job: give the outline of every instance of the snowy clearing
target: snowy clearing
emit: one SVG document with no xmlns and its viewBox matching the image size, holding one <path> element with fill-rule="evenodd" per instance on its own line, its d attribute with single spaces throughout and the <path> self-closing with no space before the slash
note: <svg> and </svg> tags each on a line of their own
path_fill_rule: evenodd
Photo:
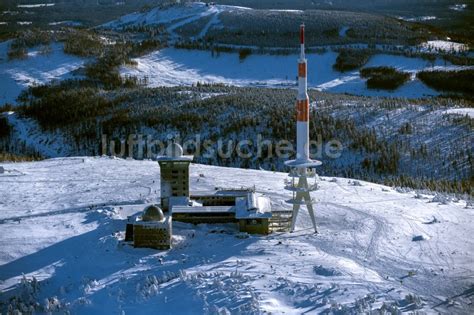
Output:
<svg viewBox="0 0 474 315">
<path fill-rule="evenodd" d="M 177 35 L 173 31 L 180 27 L 206 17 L 208 16 L 212 16 L 211 22 L 206 25 L 200 33 L 200 37 L 203 37 L 206 33 L 210 26 L 219 24 L 218 19 L 220 13 L 238 10 L 252 10 L 252 9 L 245 7 L 225 5 L 208 5 L 202 2 L 194 2 L 168 8 L 163 10 L 159 6 L 145 13 L 137 12 L 126 15 L 116 20 L 103 24 L 101 27 L 121 29 L 130 26 L 154 25 L 165 24 L 168 31 L 173 37 Z"/>
<path fill-rule="evenodd" d="M 399 16 L 398 18 L 405 21 L 412 22 L 428 21 L 437 19 L 437 17 L 435 16 L 425 16 L 411 17 L 407 17 Z"/>
<path fill-rule="evenodd" d="M 455 5 L 451 5 L 450 4 L 449 9 L 456 11 L 463 11 L 467 8 L 467 4 L 453 4 Z"/>
<path fill-rule="evenodd" d="M 474 118 L 474 108 L 454 108 L 446 111 L 447 114 L 451 114 L 464 115 L 462 116 L 467 115 L 472 118 Z"/>
<path fill-rule="evenodd" d="M 296 83 L 296 55 L 265 55 L 253 54 L 241 62 L 237 53 L 222 53 L 218 56 L 212 57 L 211 52 L 168 48 L 150 54 L 143 57 L 134 59 L 138 65 L 134 67 L 123 67 L 120 72 L 124 75 L 130 75 L 148 79 L 149 85 L 153 87 L 160 86 L 168 86 L 191 85 L 198 82 L 219 83 L 241 86 L 293 87 Z M 425 96 L 438 95 L 438 92 L 428 87 L 418 80 L 412 80 L 395 91 L 371 90 L 366 88 L 365 79 L 360 78 L 358 70 L 341 73 L 332 68 L 338 53 L 330 51 L 322 54 L 308 54 L 308 83 L 310 87 L 337 93 L 347 93 L 359 95 L 377 96 L 406 97 L 416 98 Z M 452 70 L 466 68 L 461 66 L 455 66 L 438 59 L 434 63 L 418 58 L 410 58 L 396 55 L 380 54 L 372 57 L 364 67 L 387 66 L 392 66 L 400 70 L 410 72 L 414 75 L 418 71 L 430 69 L 443 70 Z"/>
<path fill-rule="evenodd" d="M 51 157 L 66 156 L 70 155 L 72 148 L 68 145 L 61 132 L 47 132 L 41 129 L 37 121 L 28 118 L 20 117 L 17 113 L 11 112 L 7 112 L 5 115 L 16 136 L 16 141 L 20 141 L 24 143 L 29 147 L 34 149 L 43 156 Z"/>
<path fill-rule="evenodd" d="M 122 243 L 127 215 L 140 211 L 145 204 L 159 200 L 159 168 L 156 162 L 86 157 L 55 159 L 32 163 L 3 163 L 4 171 L 0 176 L 0 301 L 6 303 L 10 296 L 23 294 L 23 298 L 39 301 L 45 310 L 68 310 L 72 313 L 102 314 L 107 313 L 143 314 L 152 312 L 189 314 L 225 312 L 292 314 L 311 313 L 360 313 L 382 308 L 407 312 L 418 311 L 468 314 L 473 312 L 474 267 L 473 260 L 474 240 L 465 237 L 473 233 L 474 212 L 464 201 L 394 189 L 368 182 L 323 178 L 320 190 L 314 192 L 320 235 L 314 235 L 304 210 L 298 224 L 298 231 L 239 239 L 235 237 L 236 229 L 229 225 L 193 225 L 174 223 L 173 249 L 165 251 L 132 248 Z M 289 195 L 283 189 L 284 173 L 216 167 L 192 164 L 191 169 L 191 190 L 257 185 L 257 190 L 270 196 L 275 208 L 289 208 L 284 201 Z"/>
<path fill-rule="evenodd" d="M 469 46 L 465 44 L 450 41 L 444 40 L 431 40 L 433 41 L 428 41 L 422 44 L 421 46 L 429 51 L 433 50 L 437 50 L 445 52 L 458 52 L 467 51 L 469 50 Z"/>
<path fill-rule="evenodd" d="M 17 7 L 20 8 L 34 8 L 47 7 L 51 7 L 55 5 L 55 3 L 43 3 L 41 4 L 18 4 Z"/>
<path fill-rule="evenodd" d="M 62 44 L 51 44 L 51 53 L 46 55 L 40 53 L 40 47 L 29 50 L 27 59 L 21 60 L 8 60 L 7 52 L 11 41 L 0 42 L 0 105 L 7 103 L 15 104 L 15 100 L 23 89 L 35 84 L 44 84 L 54 80 L 62 80 L 73 76 L 72 72 L 82 66 L 87 60 L 71 55 L 64 54 Z"/>
<path fill-rule="evenodd" d="M 58 21 L 56 22 L 52 22 L 48 23 L 48 25 L 55 26 L 59 25 L 72 26 L 81 26 L 82 24 L 81 22 L 77 21 Z"/>
</svg>

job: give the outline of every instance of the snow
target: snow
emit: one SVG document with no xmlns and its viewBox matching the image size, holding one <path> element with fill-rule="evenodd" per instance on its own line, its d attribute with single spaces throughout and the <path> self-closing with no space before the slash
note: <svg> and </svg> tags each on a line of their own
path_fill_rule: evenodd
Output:
<svg viewBox="0 0 474 315">
<path fill-rule="evenodd" d="M 52 52 L 48 55 L 42 55 L 38 48 L 31 49 L 28 54 L 28 58 L 23 60 L 8 60 L 7 52 L 11 41 L 0 42 L 0 105 L 7 103 L 15 104 L 15 100 L 23 89 L 34 84 L 44 84 L 54 80 L 62 80 L 73 76 L 72 72 L 82 66 L 87 60 L 71 55 L 64 54 L 62 44 L 51 44 Z"/>
<path fill-rule="evenodd" d="M 173 248 L 169 251 L 135 249 L 122 243 L 127 216 L 137 213 L 148 204 L 159 201 L 159 168 L 156 162 L 93 157 L 56 158 L 32 163 L 2 163 L 5 173 L 0 175 L 0 302 L 10 303 L 9 297 L 26 291 L 30 297 L 49 308 L 55 307 L 75 313 L 102 314 L 105 308 L 111 313 L 146 314 L 151 312 L 188 314 L 225 312 L 294 314 L 309 313 L 363 313 L 395 302 L 399 311 L 437 313 L 473 313 L 472 292 L 474 277 L 473 251 L 474 241 L 466 236 L 472 234 L 474 214 L 464 201 L 431 202 L 412 191 L 399 192 L 388 187 L 361 181 L 355 186 L 351 180 L 340 178 L 330 181 L 322 176 L 319 190 L 314 193 L 320 234 L 312 235 L 310 221 L 305 211 L 301 212 L 295 233 L 278 233 L 267 236 L 252 236 L 242 239 L 232 225 L 192 225 L 173 222 Z M 290 209 L 284 201 L 289 195 L 283 188 L 284 173 L 226 168 L 191 164 L 191 190 L 207 190 L 220 187 L 256 186 L 257 190 L 271 198 L 273 207 Z M 423 240 L 413 241 L 416 236 L 422 236 Z"/>
<path fill-rule="evenodd" d="M 422 47 L 429 50 L 431 48 L 436 50 L 437 49 L 445 52 L 449 52 L 453 51 L 455 52 L 466 51 L 470 48 L 467 44 L 459 43 L 446 40 L 431 40 L 433 41 L 428 41 L 422 44 L 421 47 Z"/>
<path fill-rule="evenodd" d="M 453 108 L 448 110 L 444 112 L 447 114 L 453 114 L 460 115 L 464 116 L 467 115 L 471 118 L 474 118 L 474 108 Z"/>
<path fill-rule="evenodd" d="M 74 26 L 81 26 L 82 24 L 81 22 L 77 21 L 59 21 L 57 22 L 52 22 L 48 23 L 48 25 L 55 26 L 59 25 Z"/>
<path fill-rule="evenodd" d="M 456 5 L 451 5 L 450 4 L 449 9 L 457 11 L 463 11 L 467 8 L 467 4 L 454 4 Z"/>
<path fill-rule="evenodd" d="M 9 124 L 12 128 L 17 141 L 21 141 L 30 148 L 34 148 L 36 152 L 44 156 L 50 157 L 65 156 L 69 155 L 73 150 L 64 138 L 61 132 L 51 132 L 43 131 L 35 120 L 21 117 L 16 112 L 8 112 L 6 116 L 8 120 Z"/>
<path fill-rule="evenodd" d="M 347 32 L 349 29 L 349 27 L 345 26 L 343 27 L 339 30 L 339 36 L 341 37 L 345 37 L 347 36 Z"/>
<path fill-rule="evenodd" d="M 304 12 L 302 10 L 298 10 L 284 9 L 271 9 L 268 11 L 273 12 L 280 12 L 293 13 L 297 13 L 299 14 Z"/>
<path fill-rule="evenodd" d="M 200 37 L 203 37 L 211 26 L 220 24 L 219 23 L 218 17 L 220 13 L 238 10 L 251 10 L 250 8 L 237 6 L 223 5 L 207 5 L 202 2 L 195 2 L 191 3 L 186 3 L 182 5 L 177 5 L 164 9 L 157 7 L 145 13 L 136 12 L 131 14 L 126 15 L 116 20 L 103 24 L 102 27 L 120 29 L 128 26 L 147 25 L 154 25 L 163 24 L 167 25 L 167 29 L 173 37 L 177 36 L 174 32 L 177 28 L 198 20 L 205 17 L 212 15 L 211 23 L 210 21 L 200 33 Z"/>
<path fill-rule="evenodd" d="M 185 25 L 191 23 L 209 15 L 213 15 L 213 18 L 210 23 L 207 24 L 202 31 L 201 31 L 199 36 L 202 37 L 206 34 L 208 30 L 213 24 L 217 24 L 217 15 L 220 11 L 217 7 L 213 6 L 210 6 L 208 10 L 205 11 L 198 14 L 192 15 L 190 17 L 186 18 L 183 20 L 173 24 L 167 28 L 168 32 L 169 32 L 173 35 L 177 35 L 174 32 L 176 29 Z"/>
<path fill-rule="evenodd" d="M 406 21 L 412 22 L 427 21 L 434 20 L 438 18 L 435 16 L 426 16 L 410 17 L 404 17 L 400 16 L 399 19 Z"/>
<path fill-rule="evenodd" d="M 18 4 L 17 7 L 20 8 L 32 8 L 47 7 L 51 7 L 55 5 L 55 3 L 43 3 L 41 4 Z"/>
<path fill-rule="evenodd" d="M 198 82 L 219 83 L 241 86 L 290 87 L 295 86 L 297 55 L 251 55 L 241 62 L 236 53 L 221 53 L 218 58 L 212 58 L 210 52 L 182 50 L 169 48 L 135 59 L 138 65 L 134 67 L 123 67 L 121 71 L 123 75 L 135 75 L 142 78 L 147 77 L 151 87 L 162 86 L 191 85 Z M 337 56 L 335 52 L 330 51 L 321 55 L 309 54 L 309 87 L 336 93 L 348 93 L 358 95 L 416 98 L 440 94 L 417 80 L 415 74 L 421 70 L 454 70 L 468 68 L 446 64 L 439 59 L 432 63 L 419 58 L 380 54 L 372 57 L 366 66 L 392 66 L 412 73 L 412 79 L 395 91 L 371 90 L 366 88 L 365 79 L 360 78 L 358 71 L 339 73 L 332 68 Z M 0 105 L 8 102 L 14 104 L 17 97 L 23 89 L 34 84 L 41 84 L 73 77 L 73 72 L 84 64 L 86 60 L 73 56 L 64 54 L 60 44 L 53 44 L 51 55 L 40 55 L 38 48 L 30 50 L 27 60 L 18 60 L 8 61 L 7 52 L 10 41 L 0 43 Z M 127 15 L 103 25 L 103 27 L 120 28 L 132 25 L 164 24 L 173 39 L 177 37 L 175 30 L 184 25 L 205 17 L 211 17 L 196 37 L 204 37 L 210 28 L 220 24 L 219 13 L 235 10 L 253 10 L 249 8 L 224 5 L 207 5 L 200 2 L 172 6 L 166 9 L 155 8 L 145 13 L 138 12 Z M 429 41 L 422 45 L 425 51 L 435 48 L 448 51 L 461 51 L 467 49 L 465 45 L 448 41 Z M 60 21 L 49 23 L 53 25 L 77 25 L 77 21 Z M 348 28 L 343 26 L 339 31 L 341 36 L 345 36 Z M 26 21 L 17 23 L 32 23 Z M 294 13 L 299 11 L 288 11 Z"/>
<path fill-rule="evenodd" d="M 295 87 L 297 55 L 267 55 L 253 54 L 241 62 L 237 53 L 222 53 L 217 57 L 212 57 L 211 52 L 205 51 L 187 50 L 167 48 L 136 59 L 137 65 L 132 67 L 122 67 L 121 71 L 122 75 L 130 75 L 148 79 L 149 85 L 153 87 L 160 86 L 168 86 L 191 85 L 198 82 L 219 83 L 241 86 Z M 366 67 L 382 66 L 392 66 L 396 68 L 413 73 L 413 79 L 395 91 L 371 90 L 366 88 L 365 79 L 360 78 L 358 70 L 342 73 L 335 71 L 332 67 L 337 57 L 337 52 L 330 51 L 322 54 L 308 54 L 308 87 L 332 92 L 374 96 L 409 97 L 414 98 L 440 94 L 414 78 L 416 72 L 427 69 L 446 70 L 466 69 L 462 66 L 454 66 L 439 59 L 433 63 L 419 58 L 412 58 L 396 55 L 380 54 L 373 56 L 366 65 Z"/>
</svg>

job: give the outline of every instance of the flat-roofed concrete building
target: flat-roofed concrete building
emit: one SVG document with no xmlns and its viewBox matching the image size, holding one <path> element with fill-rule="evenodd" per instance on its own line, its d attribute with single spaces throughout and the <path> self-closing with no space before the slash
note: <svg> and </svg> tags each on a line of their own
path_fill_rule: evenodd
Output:
<svg viewBox="0 0 474 315">
<path fill-rule="evenodd" d="M 259 195 L 252 189 L 242 188 L 240 189 L 217 189 L 213 191 L 208 191 L 192 192 L 190 196 L 192 203 L 185 205 L 176 205 L 172 207 L 171 212 L 174 220 L 184 222 L 197 224 L 202 223 L 237 223 L 241 232 L 246 232 L 252 234 L 266 234 L 270 233 L 270 221 L 272 214 L 270 199 L 264 196 Z"/>
<path fill-rule="evenodd" d="M 172 207 L 172 215 L 176 221 L 198 224 L 203 223 L 233 223 L 238 221 L 235 218 L 235 211 L 234 206 L 186 206 L 178 205 Z"/>
</svg>

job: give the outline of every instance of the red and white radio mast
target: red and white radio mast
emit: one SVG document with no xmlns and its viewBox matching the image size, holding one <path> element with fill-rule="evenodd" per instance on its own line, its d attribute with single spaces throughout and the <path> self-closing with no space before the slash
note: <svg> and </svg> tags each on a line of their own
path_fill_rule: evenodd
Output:
<svg viewBox="0 0 474 315">
<path fill-rule="evenodd" d="M 315 231 L 317 233 L 316 222 L 313 207 L 313 201 L 309 193 L 317 189 L 317 184 L 308 185 L 308 178 L 314 178 L 317 176 L 314 168 L 322 164 L 320 161 L 310 159 L 309 150 L 309 98 L 307 92 L 307 61 L 305 57 L 305 27 L 303 23 L 300 27 L 300 44 L 301 50 L 300 57 L 298 61 L 298 92 L 296 104 L 297 136 L 296 159 L 285 162 L 285 165 L 291 167 L 290 176 L 291 180 L 286 181 L 285 189 L 289 190 L 293 192 L 293 197 L 287 202 L 293 205 L 293 214 L 292 219 L 291 232 L 294 232 L 297 217 L 299 210 L 302 205 L 306 205 Z M 298 179 L 298 183 L 295 183 L 296 179 Z"/>
</svg>

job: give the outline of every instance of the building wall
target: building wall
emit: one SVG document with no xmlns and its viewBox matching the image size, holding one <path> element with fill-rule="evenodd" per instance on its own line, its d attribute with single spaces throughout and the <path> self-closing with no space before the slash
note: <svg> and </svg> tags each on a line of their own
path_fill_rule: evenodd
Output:
<svg viewBox="0 0 474 315">
<path fill-rule="evenodd" d="M 215 195 L 212 195 L 208 196 L 191 196 L 190 199 L 194 200 L 200 203 L 204 206 L 232 206 L 236 204 L 236 197 L 234 196 L 225 196 Z"/>
<path fill-rule="evenodd" d="M 250 234 L 265 234 L 263 235 L 269 234 L 269 220 L 265 218 L 266 219 L 240 219 L 239 222 L 239 228 L 241 232 L 246 232 Z"/>
<path fill-rule="evenodd" d="M 156 227 L 140 225 L 134 225 L 133 235 L 134 247 L 146 248 L 163 249 L 171 249 L 171 229 L 163 227 Z"/>
<path fill-rule="evenodd" d="M 132 242 L 133 240 L 133 235 L 134 225 L 131 223 L 127 223 L 126 226 L 125 242 Z"/>
<path fill-rule="evenodd" d="M 161 173 L 161 207 L 165 212 L 169 211 L 169 197 L 189 197 L 189 166 L 190 162 L 184 161 L 159 161 Z"/>
<path fill-rule="evenodd" d="M 176 221 L 195 224 L 199 224 L 204 223 L 208 224 L 227 223 L 236 223 L 237 221 L 234 213 L 173 213 L 173 220 Z"/>
</svg>

